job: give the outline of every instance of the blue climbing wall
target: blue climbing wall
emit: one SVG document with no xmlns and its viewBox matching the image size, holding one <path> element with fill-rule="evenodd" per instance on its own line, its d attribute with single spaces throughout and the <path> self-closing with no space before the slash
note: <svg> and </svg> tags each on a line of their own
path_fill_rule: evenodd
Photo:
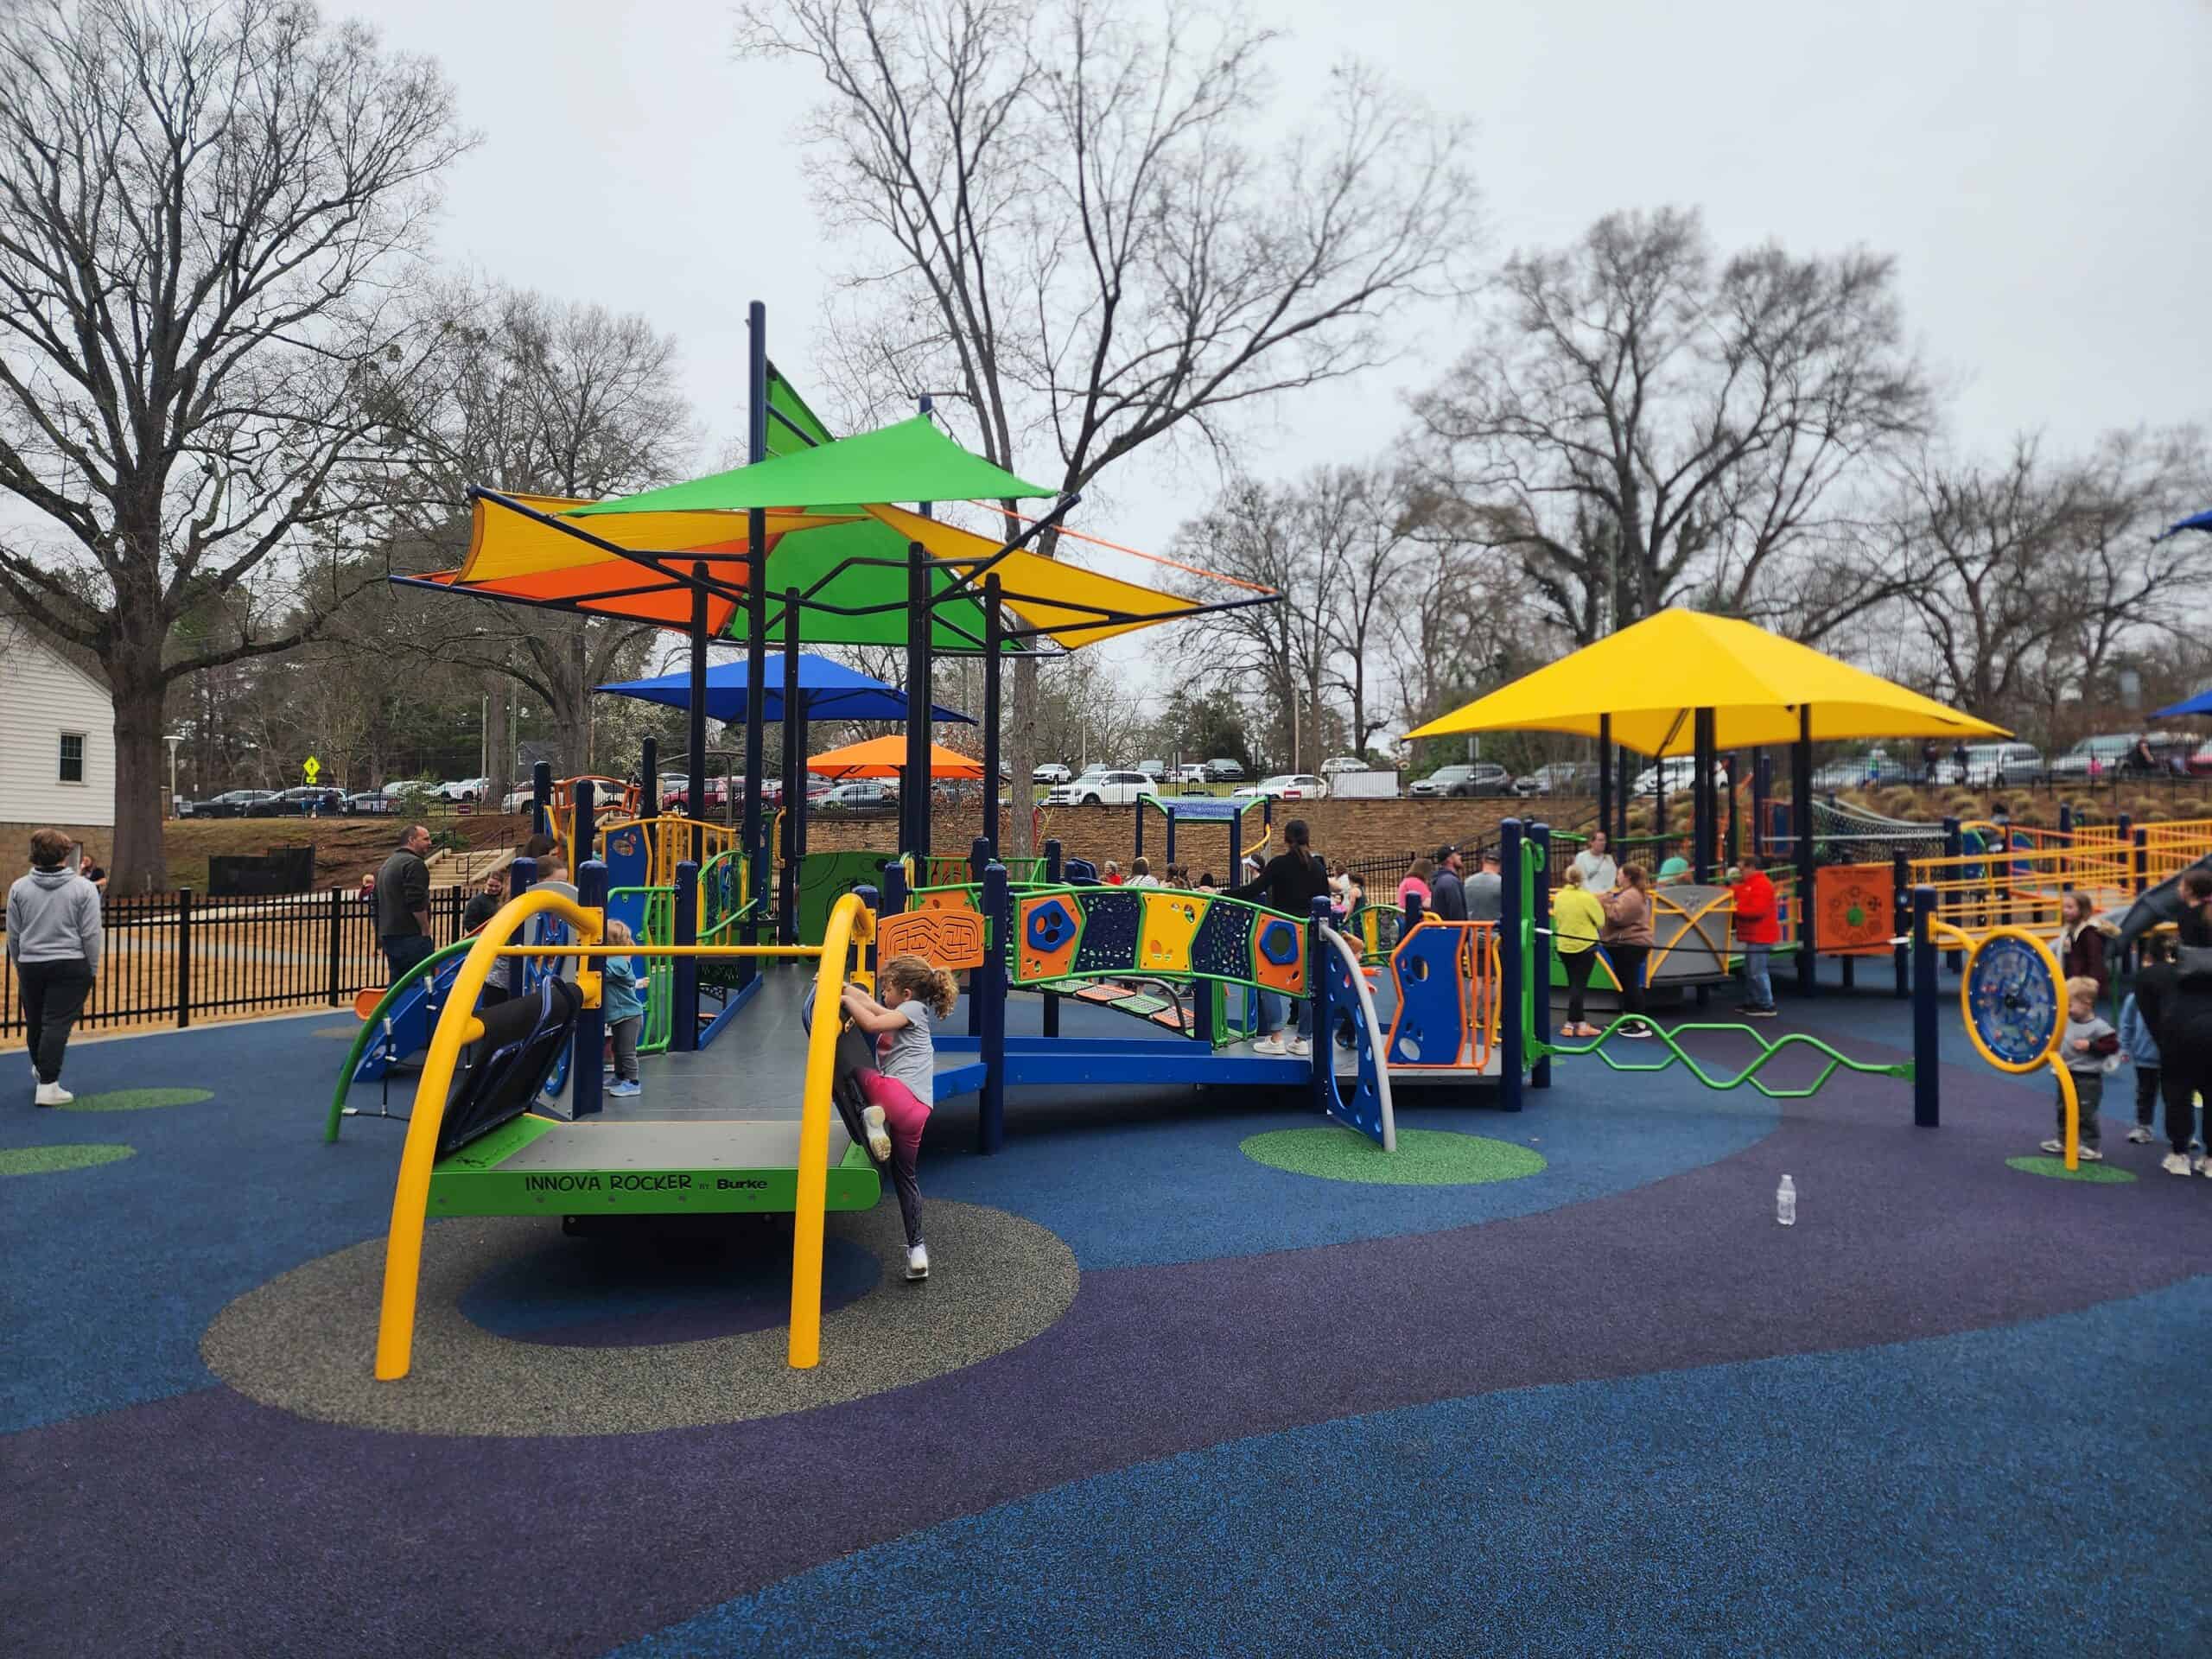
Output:
<svg viewBox="0 0 2212 1659">
<path fill-rule="evenodd" d="M 1467 988 L 1458 960 L 1465 933 L 1461 929 L 1432 925 L 1417 927 L 1402 940 L 1391 958 L 1399 1007 L 1389 1037 L 1389 1062 L 1394 1065 L 1449 1066 L 1459 1062 L 1465 1035 Z"/>
</svg>

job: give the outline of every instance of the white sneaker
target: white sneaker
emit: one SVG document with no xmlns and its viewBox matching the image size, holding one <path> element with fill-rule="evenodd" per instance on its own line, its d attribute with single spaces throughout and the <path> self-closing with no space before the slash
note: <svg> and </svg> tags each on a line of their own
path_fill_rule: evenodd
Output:
<svg viewBox="0 0 2212 1659">
<path fill-rule="evenodd" d="M 878 1163 L 888 1163 L 892 1149 L 883 1108 L 870 1105 L 863 1109 L 862 1118 L 870 1154 Z M 924 1273 L 927 1272 L 925 1255 L 924 1261 Z M 912 1263 L 910 1251 L 910 1268 Z"/>
<path fill-rule="evenodd" d="M 2055 1137 L 2041 1142 L 2040 1150 L 2045 1154 L 2056 1156 L 2063 1156 L 2063 1141 Z"/>
<path fill-rule="evenodd" d="M 41 1083 L 38 1085 L 35 1096 L 35 1105 L 42 1108 L 60 1107 L 70 1103 L 75 1096 L 56 1082 L 52 1084 Z"/>
<path fill-rule="evenodd" d="M 2170 1153 L 2163 1159 L 2161 1166 L 2164 1173 L 2186 1178 L 2193 1173 L 2190 1161 L 2184 1154 Z"/>
<path fill-rule="evenodd" d="M 2152 1131 L 2148 1125 L 2138 1124 L 2129 1131 L 2126 1138 L 2129 1142 L 2134 1144 L 2149 1144 L 2153 1139 Z"/>
<path fill-rule="evenodd" d="M 1284 1056 L 1290 1052 L 1280 1035 L 1268 1035 L 1259 1039 L 1252 1045 L 1255 1054 L 1272 1056 Z"/>
<path fill-rule="evenodd" d="M 1311 1053 L 1311 1045 L 1309 1040 L 1305 1039 L 1294 1039 L 1288 1045 L 1288 1053 L 1299 1057 L 1309 1057 Z"/>
<path fill-rule="evenodd" d="M 925 1244 L 917 1244 L 909 1248 L 906 1253 L 906 1278 L 910 1281 L 925 1280 L 928 1277 L 930 1268 L 928 1255 Z"/>
<path fill-rule="evenodd" d="M 2080 1162 L 2101 1162 L 2103 1159 L 2102 1152 L 2094 1146 L 2082 1145 L 2078 1147 L 2077 1158 Z"/>
</svg>

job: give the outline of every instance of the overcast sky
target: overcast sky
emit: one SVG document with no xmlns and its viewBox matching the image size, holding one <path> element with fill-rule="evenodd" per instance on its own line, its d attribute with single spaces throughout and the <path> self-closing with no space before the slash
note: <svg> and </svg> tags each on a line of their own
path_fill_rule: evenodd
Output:
<svg viewBox="0 0 2212 1659">
<path fill-rule="evenodd" d="M 2022 429 L 2071 447 L 2109 427 L 2212 417 L 2212 0 L 1811 0 L 1796 6 L 1707 0 L 1469 5 L 1463 0 L 1275 0 L 1263 12 L 1294 37 L 1281 60 L 1290 92 L 1334 57 L 1357 53 L 1478 126 L 1474 154 L 1494 253 L 1567 240 L 1605 211 L 1675 202 L 1700 207 L 1724 250 L 1773 238 L 1798 252 L 1861 245 L 1897 255 L 1908 321 L 1927 359 L 1954 389 L 1950 428 L 1960 447 L 1993 451 Z M 702 464 L 741 432 L 746 302 L 768 304 L 772 354 L 804 387 L 824 279 L 841 257 L 812 222 L 792 133 L 818 91 L 791 66 L 734 60 L 728 7 L 685 0 L 537 0 L 523 28 L 513 8 L 435 0 L 378 0 L 355 10 L 397 46 L 439 58 L 485 143 L 454 173 L 442 240 L 451 257 L 509 281 L 642 315 L 681 341 L 688 389 L 707 429 Z M 1447 312 L 1408 330 L 1408 360 L 1356 383 L 1274 406 L 1260 450 L 1271 474 L 1382 449 L 1402 423 L 1402 395 L 1452 353 L 1454 320 Z M 1183 468 L 1141 476 L 1111 480 L 1111 518 L 1089 528 L 1157 550 L 1205 496 L 1211 478 Z"/>
</svg>

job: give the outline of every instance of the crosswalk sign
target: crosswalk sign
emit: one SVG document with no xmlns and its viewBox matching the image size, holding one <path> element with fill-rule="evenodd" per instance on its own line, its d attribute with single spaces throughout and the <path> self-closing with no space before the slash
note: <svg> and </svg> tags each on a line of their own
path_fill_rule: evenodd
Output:
<svg viewBox="0 0 2212 1659">
<path fill-rule="evenodd" d="M 303 763 L 303 772 L 308 783 L 310 786 L 315 784 L 320 773 L 321 766 L 319 760 L 311 754 Z"/>
</svg>

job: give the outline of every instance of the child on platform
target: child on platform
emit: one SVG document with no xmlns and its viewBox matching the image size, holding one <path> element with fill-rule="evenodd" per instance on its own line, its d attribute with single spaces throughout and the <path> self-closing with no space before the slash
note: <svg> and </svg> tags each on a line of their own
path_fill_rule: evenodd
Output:
<svg viewBox="0 0 2212 1659">
<path fill-rule="evenodd" d="M 2077 1108 L 2079 1158 L 2085 1162 L 2101 1161 L 2098 1115 L 2107 1060 L 2116 1061 L 2120 1042 L 2117 1031 L 2096 1014 L 2097 982 L 2083 975 L 2067 980 L 2068 1020 L 2061 1043 L 2062 1058 L 2073 1083 Z M 2057 1102 L 2057 1134 L 2042 1143 L 2041 1150 L 2051 1155 L 2063 1155 L 2066 1107 L 2063 1084 Z"/>
<path fill-rule="evenodd" d="M 2136 1086 L 2135 1123 L 2126 1137 L 2131 1143 L 2146 1144 L 2152 1141 L 2155 1109 L 2160 1096 L 2161 1059 L 2159 1050 L 2133 989 L 2122 1003 L 2119 1024 L 2120 1048 L 2134 1068 Z M 2145 936 L 2140 945 L 2142 968 L 2149 969 L 2169 960 L 2171 947 L 2166 936 L 2156 932 Z"/>
<path fill-rule="evenodd" d="M 953 976 L 917 956 L 904 954 L 883 964 L 878 973 L 880 1001 L 853 984 L 843 987 L 842 1012 L 877 1044 L 878 1070 L 862 1074 L 860 1082 L 869 1103 L 863 1113 L 870 1154 L 891 1170 L 907 1242 L 907 1280 L 925 1280 L 931 1266 L 920 1225 L 920 1196 L 916 1172 L 920 1141 L 932 1105 L 934 1085 L 933 1020 L 950 1015 L 958 993 Z"/>
<path fill-rule="evenodd" d="M 642 1094 L 638 1052 L 644 1008 L 637 958 L 627 956 L 611 956 L 601 959 L 601 1008 L 611 1042 L 614 1081 L 607 1091 L 610 1097 L 632 1098 Z M 613 947 L 634 945 L 634 937 L 624 921 L 611 918 L 605 925 L 605 942 Z"/>
</svg>

